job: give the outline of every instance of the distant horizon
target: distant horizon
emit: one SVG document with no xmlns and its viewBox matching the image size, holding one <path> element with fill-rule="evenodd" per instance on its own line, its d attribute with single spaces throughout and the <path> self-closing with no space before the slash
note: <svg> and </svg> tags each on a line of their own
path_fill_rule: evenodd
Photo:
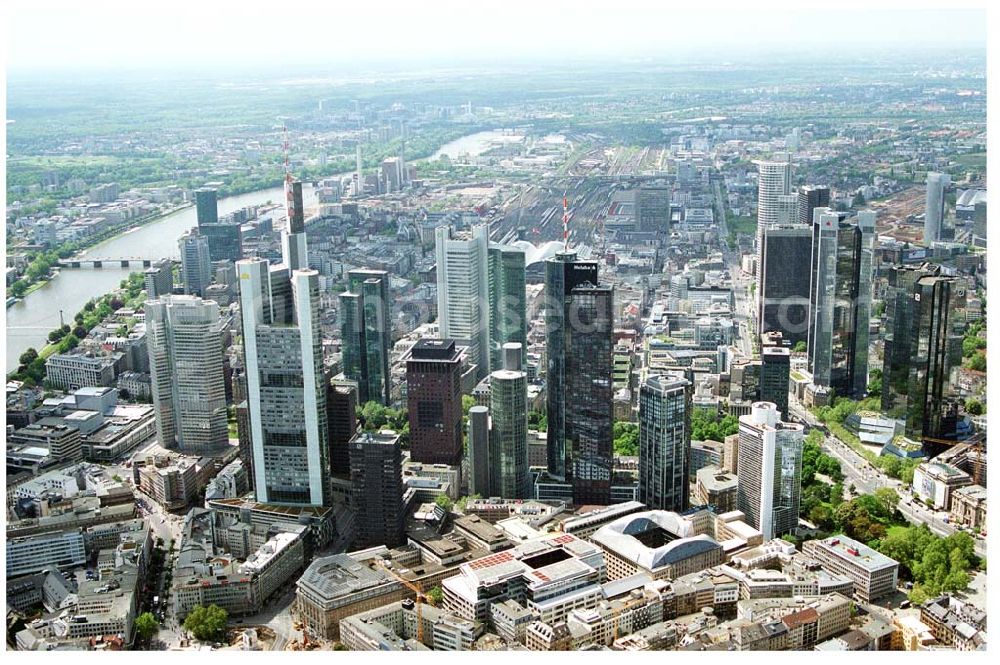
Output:
<svg viewBox="0 0 1000 665">
<path fill-rule="evenodd" d="M 67 77 L 99 80 L 105 77 L 152 74 L 158 77 L 187 76 L 211 80 L 236 75 L 254 74 L 270 79 L 280 76 L 291 79 L 304 75 L 328 76 L 354 81 L 369 75 L 421 75 L 516 69 L 591 67 L 595 70 L 613 70 L 629 66 L 641 68 L 702 67 L 750 67 L 763 64 L 780 65 L 784 58 L 800 63 L 820 60 L 831 65 L 853 62 L 860 65 L 875 56 L 915 57 L 913 67 L 939 64 L 942 69 L 954 68 L 954 62 L 932 63 L 936 56 L 982 57 L 982 67 L 985 75 L 987 45 L 954 45 L 827 45 L 822 48 L 773 47 L 707 54 L 694 50 L 679 50 L 621 56 L 541 54 L 531 57 L 489 58 L 457 57 L 449 55 L 410 58 L 404 64 L 395 59 L 369 59 L 362 63 L 347 61 L 336 57 L 276 62 L 222 62 L 207 66 L 188 62 L 172 63 L 142 63 L 114 66 L 60 67 L 54 65 L 7 67 L 7 83 L 22 84 L 27 76 L 35 83 Z M 330 69 L 351 66 L 351 71 L 330 71 Z"/>
<path fill-rule="evenodd" d="M 7 77 L 41 74 L 113 73 L 168 70 L 189 71 L 340 67 L 361 71 L 406 71 L 425 66 L 468 66 L 645 61 L 680 57 L 696 65 L 785 55 L 851 58 L 876 53 L 932 53 L 981 51 L 986 59 L 986 9 L 781 9 L 761 7 L 687 9 L 626 0 L 620 8 L 597 2 L 559 0 L 533 4 L 520 0 L 471 6 L 446 0 L 417 7 L 389 2 L 380 4 L 377 12 L 354 6 L 314 6 L 307 3 L 283 12 L 252 2 L 240 6 L 176 2 L 159 12 L 154 6 L 99 0 L 80 6 L 53 7 L 43 0 L 39 5 L 8 9 Z"/>
</svg>

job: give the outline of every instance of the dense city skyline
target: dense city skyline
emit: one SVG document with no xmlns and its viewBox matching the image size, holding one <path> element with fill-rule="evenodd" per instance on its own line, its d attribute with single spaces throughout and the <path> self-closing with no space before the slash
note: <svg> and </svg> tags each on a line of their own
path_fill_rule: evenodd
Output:
<svg viewBox="0 0 1000 665">
<path fill-rule="evenodd" d="M 6 135 L 6 585 L 9 651 L 313 651 L 612 651 L 854 651 L 987 651 L 987 93 L 984 10 L 864 6 L 812 9 L 772 3 L 691 8 L 561 1 L 539 7 L 517 3 L 356 6 L 136 6 L 110 1 L 46 11 L 20 4 L 12 12 Z"/>
</svg>

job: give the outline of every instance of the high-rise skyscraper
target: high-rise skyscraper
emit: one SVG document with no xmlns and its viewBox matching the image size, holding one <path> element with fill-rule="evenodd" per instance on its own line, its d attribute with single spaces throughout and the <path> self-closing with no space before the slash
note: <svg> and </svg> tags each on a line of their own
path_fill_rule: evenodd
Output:
<svg viewBox="0 0 1000 665">
<path fill-rule="evenodd" d="M 821 208 L 830 207 L 830 191 L 829 187 L 821 186 L 803 186 L 798 188 L 797 192 L 798 202 L 798 223 L 807 226 L 811 226 L 813 219 L 815 208 Z"/>
<path fill-rule="evenodd" d="M 784 346 L 777 346 L 764 344 L 761 349 L 760 400 L 776 404 L 783 419 L 788 419 L 788 402 L 790 367 L 790 349 Z"/>
<path fill-rule="evenodd" d="M 349 443 L 352 492 L 352 502 L 356 515 L 355 521 L 357 534 L 355 547 L 360 548 L 384 545 L 390 548 L 401 546 L 406 542 L 405 535 L 402 470 L 402 454 L 399 435 L 393 432 L 374 433 L 361 432 Z"/>
<path fill-rule="evenodd" d="M 491 458 L 491 493 L 506 498 L 517 499 L 530 498 L 532 489 L 528 463 L 527 440 L 527 375 L 521 368 L 522 349 L 520 344 L 508 343 L 503 347 L 504 368 L 493 371 L 490 378 L 490 428 L 489 451 Z"/>
<path fill-rule="evenodd" d="M 670 233 L 670 217 L 671 209 L 670 204 L 672 191 L 670 185 L 662 183 L 644 183 L 635 192 L 635 211 L 637 226 L 640 231 Z"/>
<path fill-rule="evenodd" d="M 270 267 L 266 260 L 255 259 L 238 261 L 248 401 L 253 449 L 256 499 L 261 502 L 305 506 L 329 505 L 331 497 L 327 412 L 327 387 L 323 364 L 322 337 L 319 321 L 319 275 L 313 270 L 290 271 L 282 266 Z"/>
<path fill-rule="evenodd" d="M 894 418 L 905 419 L 912 348 L 912 336 L 916 329 L 915 311 L 919 301 L 914 299 L 916 283 L 922 277 L 940 274 L 940 266 L 926 263 L 922 265 L 897 265 L 890 268 L 887 274 L 887 287 L 884 299 L 886 306 L 881 405 L 886 414 Z"/>
<path fill-rule="evenodd" d="M 931 172 L 927 173 L 926 189 L 926 198 L 924 228 L 923 243 L 927 246 L 942 239 L 942 229 L 944 221 L 946 202 L 945 191 L 950 184 L 950 175 L 942 173 Z"/>
<path fill-rule="evenodd" d="M 212 271 L 208 240 L 205 236 L 199 234 L 198 229 L 192 229 L 179 239 L 179 246 L 181 258 L 181 275 L 184 286 L 184 294 L 189 295 L 204 296 L 205 290 L 212 282 Z"/>
<path fill-rule="evenodd" d="M 818 208 L 814 214 L 810 291 L 810 325 L 808 341 L 809 364 L 815 384 L 832 388 L 838 396 L 863 395 L 867 387 L 869 324 L 872 283 L 871 278 L 875 213 L 863 210 L 854 221 L 846 220 L 844 214 L 839 214 L 827 208 Z"/>
<path fill-rule="evenodd" d="M 158 437 L 162 446 L 195 455 L 218 451 L 228 444 L 228 431 L 223 363 L 222 332 L 217 303 L 190 296 L 166 296 L 146 302 L 145 309 L 151 381 Z"/>
<path fill-rule="evenodd" d="M 493 495 L 490 480 L 490 451 L 489 410 L 486 406 L 479 405 L 470 407 L 468 415 L 468 455 L 469 477 L 469 495 L 477 494 L 484 497 Z"/>
<path fill-rule="evenodd" d="M 490 243 L 488 247 L 488 269 L 490 366 L 491 370 L 503 368 L 502 353 L 503 344 L 516 343 L 522 345 L 522 368 L 525 364 L 527 343 L 525 257 L 523 250 L 516 247 Z"/>
<path fill-rule="evenodd" d="M 243 258 L 241 228 L 240 224 L 231 222 L 219 223 L 217 200 L 217 190 L 210 188 L 202 188 L 195 191 L 198 228 L 199 234 L 205 236 L 208 240 L 210 260 L 213 262 L 226 260 L 234 262 Z"/>
<path fill-rule="evenodd" d="M 793 531 L 798 523 L 801 483 L 801 475 L 804 428 L 801 424 L 782 422 L 776 404 L 756 401 L 751 407 L 751 413 L 739 418 L 737 508 L 745 514 L 748 523 L 762 532 L 765 541 Z"/>
<path fill-rule="evenodd" d="M 392 322 L 390 316 L 389 273 L 379 270 L 356 269 L 348 272 L 348 290 L 339 296 L 343 350 L 343 364 L 345 377 L 358 383 L 358 401 L 362 406 L 369 401 L 375 401 L 388 406 L 391 400 L 390 351 L 392 343 Z"/>
<path fill-rule="evenodd" d="M 471 233 L 456 234 L 450 226 L 438 227 L 435 231 L 438 319 L 440 336 L 468 346 L 469 359 L 477 365 L 477 377 L 482 380 L 489 372 L 489 350 L 488 249 L 487 226 L 481 225 L 472 228 Z"/>
<path fill-rule="evenodd" d="M 959 398 L 955 388 L 956 372 L 962 362 L 962 343 L 964 326 L 965 290 L 956 278 L 941 276 L 939 266 L 927 264 L 918 268 L 897 266 L 890 271 L 887 299 L 887 335 L 883 376 L 882 408 L 892 417 L 905 419 L 905 435 L 915 440 L 926 438 L 944 439 L 954 436 Z"/>
<path fill-rule="evenodd" d="M 793 346 L 808 339 L 810 294 L 808 277 L 812 256 L 812 230 L 809 226 L 781 225 L 766 229 L 763 233 L 763 247 L 759 273 L 758 288 L 760 295 L 759 306 L 757 311 L 758 331 L 762 333 L 777 331 Z"/>
<path fill-rule="evenodd" d="M 144 283 L 147 294 L 147 301 L 156 299 L 162 296 L 171 294 L 173 289 L 173 262 L 168 259 L 161 259 L 144 271 Z"/>
<path fill-rule="evenodd" d="M 612 466 L 613 340 L 613 288 L 598 285 L 598 264 L 593 261 L 578 261 L 575 251 L 563 250 L 546 262 L 545 294 L 546 299 L 548 459 L 548 470 L 551 476 L 572 482 L 574 503 L 604 505 L 609 504 Z"/>
<path fill-rule="evenodd" d="M 206 224 L 217 224 L 218 222 L 217 190 L 213 188 L 200 188 L 195 191 L 197 222 L 199 226 Z"/>
<path fill-rule="evenodd" d="M 332 475 L 346 477 L 350 474 L 349 453 L 349 443 L 357 432 L 357 385 L 352 381 L 329 380 L 327 384 L 327 409 L 329 458 Z"/>
<path fill-rule="evenodd" d="M 689 507 L 689 472 L 691 440 L 691 412 L 692 398 L 691 383 L 680 375 L 651 375 L 640 385 L 639 398 L 639 477 L 638 500 L 650 509 L 682 512 Z"/>
<path fill-rule="evenodd" d="M 799 201 L 799 194 L 794 192 L 792 193 L 778 196 L 776 203 L 776 220 L 773 224 L 780 225 L 794 224 L 798 223 Z"/>
<path fill-rule="evenodd" d="M 777 153 L 772 160 L 762 160 L 754 162 L 758 166 L 757 239 L 758 256 L 762 243 L 762 234 L 765 229 L 779 222 L 779 196 L 791 194 L 792 174 L 792 168 L 787 154 Z"/>
<path fill-rule="evenodd" d="M 462 420 L 463 416 L 461 384 L 462 366 L 461 356 L 453 340 L 421 339 L 413 345 L 406 367 L 408 416 L 410 427 L 410 441 L 411 459 L 415 462 L 434 464 L 460 465 L 462 456 Z"/>
</svg>

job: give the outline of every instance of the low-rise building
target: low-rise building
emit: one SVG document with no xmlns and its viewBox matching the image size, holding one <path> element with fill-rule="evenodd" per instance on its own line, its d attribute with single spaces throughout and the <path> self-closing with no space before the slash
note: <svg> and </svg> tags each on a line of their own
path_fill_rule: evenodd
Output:
<svg viewBox="0 0 1000 665">
<path fill-rule="evenodd" d="M 850 578 L 853 582 L 855 595 L 864 602 L 872 602 L 895 592 L 897 585 L 899 563 L 894 560 L 855 540 L 842 535 L 808 541 L 803 546 L 804 553 L 815 559 L 827 570 Z"/>
<path fill-rule="evenodd" d="M 78 528 L 64 531 L 53 531 L 20 537 L 6 537 L 6 574 L 8 578 L 40 572 L 51 568 L 68 569 L 84 565 L 87 559 L 82 531 Z"/>
<path fill-rule="evenodd" d="M 623 517 L 640 512 L 645 509 L 645 505 L 638 501 L 626 502 L 584 512 L 572 516 L 566 519 L 561 523 L 560 528 L 563 532 L 572 534 L 580 538 L 587 539 L 600 528 Z"/>
<path fill-rule="evenodd" d="M 296 583 L 296 597 L 295 606 L 299 616 L 308 629 L 327 639 L 340 639 L 340 622 L 344 618 L 412 597 L 413 593 L 397 580 L 384 571 L 371 568 L 346 554 L 337 554 L 313 561 Z"/>
<path fill-rule="evenodd" d="M 912 483 L 913 492 L 922 500 L 929 503 L 937 510 L 950 510 L 952 493 L 959 488 L 972 484 L 972 480 L 969 475 L 957 467 L 943 462 L 933 461 L 920 464 L 914 471 Z"/>
<path fill-rule="evenodd" d="M 968 485 L 954 490 L 951 494 L 951 515 L 955 524 L 966 526 L 976 530 L 986 530 L 986 519 L 987 495 L 986 488 L 978 485 Z"/>
<path fill-rule="evenodd" d="M 23 465 L 12 459 L 12 452 L 16 458 L 18 453 L 50 458 L 55 463 L 69 463 L 81 461 L 83 457 L 81 432 L 78 428 L 66 425 L 50 425 L 36 423 L 14 431 L 7 439 L 7 464 L 10 468 L 13 461 L 15 467 L 32 469 L 36 473 L 45 465 L 44 461 L 36 471 L 31 464 Z"/>
<path fill-rule="evenodd" d="M 442 584 L 446 609 L 470 621 L 490 622 L 490 606 L 512 598 L 545 622 L 560 622 L 573 608 L 593 606 L 602 595 L 600 584 L 605 580 L 604 556 L 599 548 L 570 534 L 556 533 L 520 543 L 514 548 L 501 551 L 463 565 L 458 575 L 444 580 Z"/>
<path fill-rule="evenodd" d="M 46 360 L 46 381 L 55 388 L 70 391 L 85 387 L 102 387 L 114 385 L 117 367 L 122 357 L 122 353 L 102 354 L 75 350 L 71 352 L 54 354 Z"/>
<path fill-rule="evenodd" d="M 696 493 L 696 499 L 701 504 L 714 506 L 719 513 L 725 513 L 736 509 L 736 500 L 738 479 L 735 474 L 727 473 L 715 466 L 707 466 L 697 470 Z"/>
<path fill-rule="evenodd" d="M 672 512 L 655 510 L 628 515 L 606 525 L 592 535 L 590 539 L 604 550 L 607 559 L 608 579 L 621 579 L 642 572 L 649 574 L 652 579 L 670 579 L 702 570 L 722 563 L 724 558 L 724 548 L 711 537 L 703 533 L 699 535 L 693 521 Z"/>
<path fill-rule="evenodd" d="M 978 608 L 967 602 L 948 594 L 926 601 L 920 608 L 920 620 L 929 627 L 931 633 L 938 642 L 964 651 L 981 649 L 986 644 L 986 613 Z"/>
<path fill-rule="evenodd" d="M 425 603 L 418 611 L 414 600 L 408 599 L 344 618 L 340 623 L 340 640 L 349 650 L 364 651 L 389 651 L 412 650 L 415 642 L 429 649 L 437 651 L 472 651 L 474 642 L 483 634 L 482 624 L 463 619 Z M 422 625 L 418 631 L 418 622 Z"/>
</svg>

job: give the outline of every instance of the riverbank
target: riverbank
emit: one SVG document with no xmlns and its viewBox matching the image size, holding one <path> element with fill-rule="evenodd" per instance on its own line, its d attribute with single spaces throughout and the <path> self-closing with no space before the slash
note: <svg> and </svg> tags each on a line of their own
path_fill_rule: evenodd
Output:
<svg viewBox="0 0 1000 665">
<path fill-rule="evenodd" d="M 116 239 L 144 226 L 151 224 L 179 211 L 194 206 L 192 202 L 186 202 L 164 210 L 160 210 L 145 216 L 128 221 L 93 237 L 89 237 L 78 243 L 71 243 L 71 250 L 67 251 L 66 244 L 47 250 L 54 253 L 58 260 L 63 260 L 86 251 L 103 243 Z M 19 279 L 15 283 L 27 284 L 23 291 L 17 292 L 13 285 L 7 289 L 6 296 L 22 298 L 43 287 L 57 275 L 57 271 L 53 274 L 43 275 L 31 280 L 27 280 L 23 277 Z M 39 253 L 32 256 L 37 257 Z"/>
<path fill-rule="evenodd" d="M 43 282 L 30 294 L 7 308 L 6 349 L 7 371 L 18 367 L 20 355 L 28 348 L 43 349 L 46 345 L 49 331 L 59 326 L 59 312 L 76 312 L 97 294 L 106 293 L 118 287 L 119 282 L 135 270 L 105 263 L 103 268 L 74 270 L 60 279 Z M 197 224 L 195 206 L 187 206 L 148 220 L 133 232 L 119 232 L 94 241 L 83 253 L 82 260 L 108 257 L 132 257 L 151 260 L 168 259 L 179 260 L 180 256 L 177 239 Z M 280 204 L 284 201 L 284 193 L 279 181 L 276 187 L 219 199 L 219 216 L 225 215 L 249 206 L 259 206 L 268 202 Z M 440 148 L 440 152 L 451 156 L 461 153 L 478 154 L 488 147 L 494 132 L 475 132 L 475 128 L 462 128 L 471 132 L 463 141 L 452 141 Z M 308 184 L 312 178 L 303 177 L 304 205 L 312 210 L 318 203 L 315 189 Z M 332 176 L 349 176 L 353 171 Z"/>
</svg>

